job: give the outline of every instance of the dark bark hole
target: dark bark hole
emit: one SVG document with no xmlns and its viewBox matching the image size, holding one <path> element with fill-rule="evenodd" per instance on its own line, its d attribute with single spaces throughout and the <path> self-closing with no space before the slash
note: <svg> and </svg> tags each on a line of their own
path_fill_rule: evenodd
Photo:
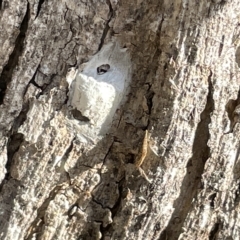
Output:
<svg viewBox="0 0 240 240">
<path fill-rule="evenodd" d="M 136 155 L 135 155 L 131 153 L 130 153 L 126 155 L 126 163 L 130 163 L 133 164 L 135 159 Z"/>
<path fill-rule="evenodd" d="M 2 0 L 0 0 L 0 10 L 2 10 Z"/>
<path fill-rule="evenodd" d="M 2 73 L 0 77 L 0 105 L 3 104 L 3 99 L 4 99 L 7 87 L 10 82 L 12 78 L 13 71 L 17 66 L 19 58 L 22 54 L 24 47 L 24 43 L 26 32 L 28 28 L 28 24 L 30 16 L 30 13 L 29 4 L 28 2 L 26 13 L 21 24 L 20 28 L 20 32 L 15 42 L 15 46 L 13 51 L 10 56 L 8 62 L 4 67 Z"/>
</svg>

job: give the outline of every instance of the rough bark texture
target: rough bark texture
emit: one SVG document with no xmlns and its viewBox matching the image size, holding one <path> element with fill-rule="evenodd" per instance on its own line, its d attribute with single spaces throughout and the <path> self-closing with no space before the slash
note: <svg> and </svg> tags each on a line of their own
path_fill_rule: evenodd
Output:
<svg viewBox="0 0 240 240">
<path fill-rule="evenodd" d="M 0 132 L 0 181 L 0 239 L 7 239 L 143 239 L 240 239 L 240 219 L 239 215 L 240 193 L 240 159 L 239 155 L 240 121 L 239 109 L 240 99 L 239 83 L 240 75 L 240 47 L 239 36 L 240 6 L 238 0 L 203 0 L 199 1 L 181 0 L 90 0 L 0 0 L 0 7 Z M 109 42 L 116 43 L 130 55 L 132 72 L 129 89 L 125 96 L 126 100 L 116 112 L 110 130 L 99 140 L 85 141 L 79 137 L 81 133 L 72 119 L 67 106 L 69 90 L 66 75 L 69 68 L 75 66 L 80 69 Z M 145 129 L 150 133 L 146 149 Z"/>
</svg>

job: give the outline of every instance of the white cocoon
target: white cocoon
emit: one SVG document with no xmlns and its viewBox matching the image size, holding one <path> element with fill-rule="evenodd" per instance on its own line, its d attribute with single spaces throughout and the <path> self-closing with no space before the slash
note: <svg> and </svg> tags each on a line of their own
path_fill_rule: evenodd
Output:
<svg viewBox="0 0 240 240">
<path fill-rule="evenodd" d="M 93 135 L 101 135 L 105 134 L 111 125 L 115 113 L 125 95 L 130 82 L 131 74 L 130 75 L 131 69 L 130 58 L 126 49 L 121 49 L 117 43 L 111 43 L 107 45 L 87 63 L 86 63 L 82 72 L 78 72 L 75 79 L 72 83 L 70 87 L 69 105 L 81 112 L 81 114 L 89 119 L 88 127 L 83 127 L 83 134 L 93 137 Z M 97 68 L 104 64 L 110 64 L 110 69 L 102 75 L 97 75 Z"/>
</svg>

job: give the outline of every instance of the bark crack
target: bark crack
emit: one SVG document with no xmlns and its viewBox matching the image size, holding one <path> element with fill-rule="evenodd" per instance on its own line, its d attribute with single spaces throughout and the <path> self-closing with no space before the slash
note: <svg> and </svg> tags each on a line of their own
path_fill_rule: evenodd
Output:
<svg viewBox="0 0 240 240">
<path fill-rule="evenodd" d="M 103 160 L 103 162 L 102 167 L 105 163 L 106 159 L 110 153 L 110 152 L 112 149 L 113 145 L 115 141 L 116 140 L 113 140 L 109 147 L 108 148 L 108 149 L 105 156 Z"/>
<path fill-rule="evenodd" d="M 179 197 L 175 200 L 174 204 L 175 210 L 173 213 L 168 225 L 165 230 L 161 234 L 159 240 L 164 240 L 167 235 L 167 239 L 178 239 L 182 231 L 183 224 L 186 217 L 192 206 L 191 203 L 192 199 L 196 197 L 198 187 L 201 181 L 201 176 L 204 170 L 205 163 L 209 157 L 210 153 L 210 149 L 207 143 L 210 137 L 209 126 L 211 122 L 211 114 L 214 109 L 213 88 L 211 79 L 212 77 L 212 72 L 210 69 L 210 73 L 208 77 L 209 88 L 208 90 L 207 101 L 204 109 L 200 116 L 201 120 L 198 124 L 192 150 L 193 154 L 189 161 L 188 161 L 186 174 L 183 181 L 181 185 L 182 186 L 181 191 Z M 179 218 L 179 221 L 174 220 Z"/>
<path fill-rule="evenodd" d="M 109 7 L 109 12 L 110 16 L 106 23 L 105 27 L 103 31 L 102 35 L 98 49 L 98 51 L 100 51 L 103 45 L 108 32 L 110 28 L 109 23 L 111 21 L 114 14 L 112 13 L 114 13 L 113 10 L 110 0 L 106 0 L 107 3 Z"/>
<path fill-rule="evenodd" d="M 223 226 L 222 222 L 216 222 L 213 227 L 209 235 L 209 240 L 215 240 L 219 239 L 219 233 L 221 230 Z"/>
<path fill-rule="evenodd" d="M 38 17 L 43 3 L 44 3 L 45 0 L 39 0 L 38 7 L 37 6 L 37 11 L 35 19 Z"/>
<path fill-rule="evenodd" d="M 155 94 L 154 91 L 150 90 L 151 88 L 151 84 L 149 88 L 149 89 L 146 95 L 148 110 L 148 115 L 151 115 L 153 104 L 153 98 Z"/>
<path fill-rule="evenodd" d="M 70 145 L 69 146 L 66 150 L 63 157 L 62 157 L 60 165 L 60 169 L 64 170 L 64 171 L 67 176 L 67 180 L 68 178 L 69 185 L 72 185 L 71 181 L 71 177 L 69 172 L 65 170 L 64 165 L 65 167 L 66 162 L 70 155 L 71 151 L 72 151 L 74 146 L 74 142 L 76 138 L 74 137 L 71 141 Z"/>
<path fill-rule="evenodd" d="M 239 112 L 238 108 L 240 103 L 240 90 L 239 88 L 237 99 L 235 100 L 230 99 L 227 104 L 226 103 L 225 109 L 228 115 L 228 117 L 230 121 L 230 127 L 229 131 L 224 134 L 227 134 L 232 133 L 235 125 L 238 121 L 239 122 Z"/>
<path fill-rule="evenodd" d="M 14 155 L 19 149 L 21 145 L 24 140 L 24 135 L 20 133 L 13 133 L 9 138 L 9 140 L 7 146 L 7 159 L 8 159 L 6 164 L 6 168 L 7 172 L 5 176 L 5 178 L 7 181 L 10 177 L 10 169 L 12 164 L 12 160 L 14 156 Z"/>
<path fill-rule="evenodd" d="M 9 140 L 7 144 L 7 154 L 8 158 L 7 159 L 6 168 L 7 172 L 5 178 L 6 180 L 10 178 L 9 174 L 12 163 L 13 158 L 15 154 L 19 149 L 21 145 L 24 141 L 24 136 L 22 133 L 18 133 L 18 130 L 19 128 L 24 122 L 27 118 L 27 114 L 29 109 L 29 103 L 25 103 L 22 107 L 22 109 L 18 116 L 15 118 L 11 129 L 9 132 Z"/>
<path fill-rule="evenodd" d="M 28 86 L 27 85 L 24 95 L 25 95 L 27 91 L 27 88 L 28 87 L 29 87 L 30 83 L 32 84 L 39 89 L 43 90 L 44 88 L 40 86 L 35 82 L 35 78 L 40 65 L 39 63 L 38 67 L 37 67 L 35 72 L 33 76 L 28 85 Z M 40 93 L 36 96 L 37 99 L 38 97 L 40 94 Z"/>
<path fill-rule="evenodd" d="M 16 67 L 17 66 L 19 61 L 19 57 L 22 55 L 24 48 L 24 42 L 26 35 L 27 30 L 30 17 L 30 7 L 28 2 L 26 12 L 20 27 L 20 31 L 18 37 L 16 38 L 14 50 L 13 51 L 9 57 L 8 63 L 4 66 L 2 73 L 0 77 L 0 105 L 4 103 L 3 102 L 5 95 L 7 87 L 11 80 L 12 79 L 13 71 Z"/>
</svg>

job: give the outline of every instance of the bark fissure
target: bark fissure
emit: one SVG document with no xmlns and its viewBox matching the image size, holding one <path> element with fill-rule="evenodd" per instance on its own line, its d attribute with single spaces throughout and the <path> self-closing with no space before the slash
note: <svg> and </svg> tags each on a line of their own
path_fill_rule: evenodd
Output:
<svg viewBox="0 0 240 240">
<path fill-rule="evenodd" d="M 107 3 L 109 7 L 109 16 L 110 14 L 109 18 L 106 23 L 105 27 L 103 31 L 102 36 L 100 40 L 100 45 L 99 43 L 98 51 L 100 51 L 103 45 L 108 32 L 110 28 L 109 24 L 112 19 L 113 15 L 113 10 L 110 0 L 106 0 Z"/>
<path fill-rule="evenodd" d="M 22 125 L 27 118 L 27 114 L 29 109 L 29 103 L 25 103 L 27 104 L 24 104 L 21 111 L 17 117 L 15 119 L 13 123 L 13 124 L 12 128 L 11 133 L 14 134 L 18 132 L 18 128 Z"/>
<path fill-rule="evenodd" d="M 166 235 L 170 239 L 178 239 L 182 231 L 182 227 L 185 219 L 188 213 L 192 206 L 191 204 L 192 200 L 196 197 L 197 190 L 201 181 L 201 176 L 203 172 L 205 163 L 210 155 L 210 149 L 208 145 L 208 141 L 210 136 L 209 129 L 209 125 L 211 122 L 211 114 L 214 110 L 213 89 L 211 81 L 212 75 L 211 71 L 208 80 L 209 86 L 206 105 L 204 109 L 200 116 L 201 120 L 198 124 L 192 150 L 193 154 L 187 165 L 187 170 L 182 184 L 181 192 L 178 198 L 174 201 L 175 210 L 172 215 L 172 217 L 168 225 L 158 240 L 164 240 Z M 180 219 L 180 221 L 176 221 L 176 219 Z"/>
<path fill-rule="evenodd" d="M 30 9 L 29 4 L 28 2 L 26 12 L 22 22 L 19 30 L 20 30 L 19 34 L 15 42 L 15 46 L 13 51 L 9 57 L 8 63 L 4 66 L 2 73 L 0 77 L 0 105 L 4 103 L 3 102 L 5 95 L 7 87 L 11 80 L 12 78 L 14 68 L 15 69 L 19 62 L 19 58 L 22 54 L 24 49 L 24 42 L 27 30 L 30 17 Z"/>
<path fill-rule="evenodd" d="M 62 50 L 66 49 L 67 45 L 71 42 L 72 42 L 72 41 L 74 37 L 74 32 L 75 32 L 72 27 L 72 24 L 70 24 L 70 30 L 72 33 L 72 35 L 70 39 L 66 42 L 62 48 L 58 48 Z M 70 56 L 67 58 L 66 57 L 67 61 L 73 54 L 73 53 L 68 55 Z"/>
<path fill-rule="evenodd" d="M 224 41 L 225 37 L 223 34 L 222 39 L 221 43 L 220 41 L 219 50 L 219 54 L 218 52 L 219 58 L 221 56 L 224 44 Z"/>
<path fill-rule="evenodd" d="M 72 185 L 71 181 L 71 177 L 69 172 L 65 170 L 64 165 L 65 165 L 66 162 L 69 157 L 72 150 L 73 150 L 75 138 L 73 138 L 69 146 L 66 150 L 63 157 L 62 156 L 61 163 L 61 169 L 64 169 L 65 173 L 67 174 L 67 178 L 69 182 L 69 185 Z"/>
<path fill-rule="evenodd" d="M 233 129 L 235 125 L 239 119 L 239 116 L 235 116 L 235 111 L 236 107 L 240 104 L 240 89 L 239 89 L 237 98 L 236 100 L 230 99 L 227 103 L 225 107 L 226 112 L 227 110 L 228 117 L 230 121 L 230 128 L 228 132 L 226 134 L 234 132 L 233 131 Z"/>
<path fill-rule="evenodd" d="M 34 77 L 32 79 L 29 83 L 30 83 L 35 86 L 35 87 L 40 89 L 43 90 L 43 87 L 39 86 L 34 80 L 36 73 L 34 73 Z M 37 97 L 37 96 L 36 95 L 36 97 Z"/>
<path fill-rule="evenodd" d="M 20 133 L 15 133 L 10 136 L 9 141 L 7 147 L 7 155 L 8 159 L 6 164 L 6 168 L 7 172 L 5 176 L 5 179 L 8 180 L 10 176 L 9 177 L 10 169 L 12 164 L 12 160 L 14 155 L 19 149 L 21 145 L 24 140 L 24 135 Z"/>
<path fill-rule="evenodd" d="M 116 140 L 113 140 L 108 149 L 103 160 L 103 165 L 104 165 L 107 158 L 110 153 L 112 148 L 115 141 Z"/>
<path fill-rule="evenodd" d="M 152 90 L 149 90 L 147 94 L 146 95 L 148 110 L 148 114 L 151 115 L 153 104 L 153 98 L 155 94 Z"/>
<path fill-rule="evenodd" d="M 36 87 L 42 90 L 43 90 L 43 87 L 39 86 L 35 81 L 36 73 L 37 75 L 38 68 L 37 68 L 33 76 L 28 85 L 28 87 L 30 83 L 34 85 Z M 27 91 L 27 88 L 26 89 Z"/>
<path fill-rule="evenodd" d="M 42 4 L 46 1 L 44 0 L 39 0 L 38 4 L 37 11 L 35 19 L 38 17 L 41 10 Z"/>
<path fill-rule="evenodd" d="M 218 236 L 218 234 L 222 228 L 222 223 L 220 222 L 216 222 L 213 227 L 209 235 L 209 240 L 215 240 L 219 239 Z"/>
</svg>

